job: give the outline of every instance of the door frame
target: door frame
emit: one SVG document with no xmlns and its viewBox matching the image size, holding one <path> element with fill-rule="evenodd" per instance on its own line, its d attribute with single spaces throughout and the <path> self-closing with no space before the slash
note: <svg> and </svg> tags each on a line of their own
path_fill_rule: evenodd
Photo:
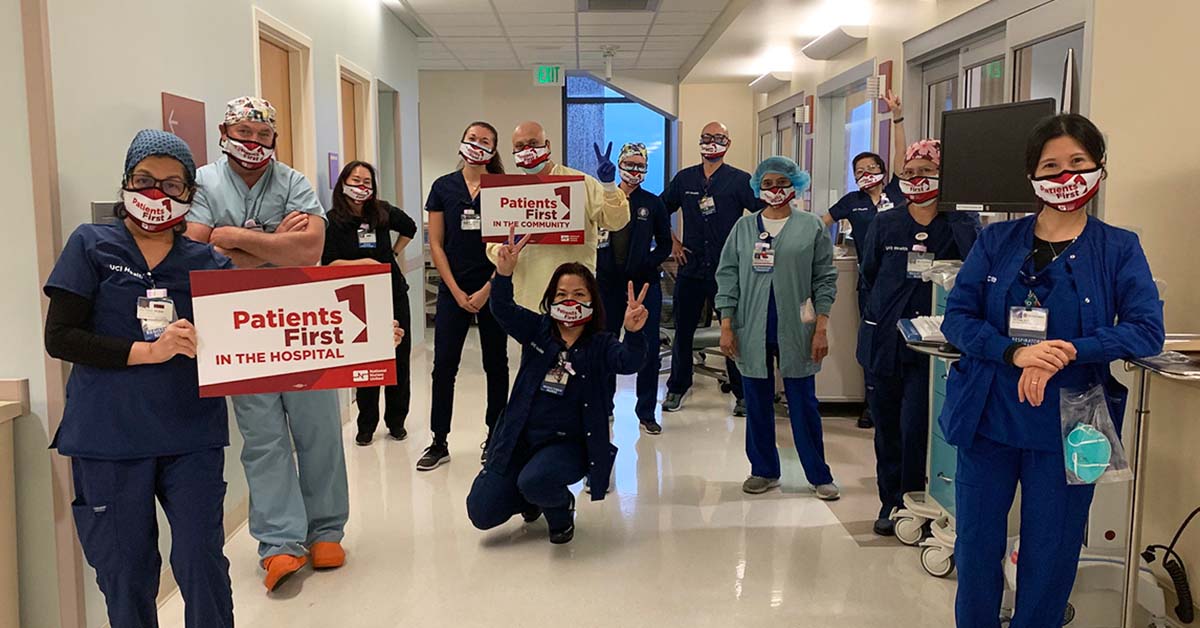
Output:
<svg viewBox="0 0 1200 628">
<path fill-rule="evenodd" d="M 343 100 L 340 81 L 344 79 L 353 84 L 356 128 L 355 133 L 359 159 L 378 164 L 377 125 L 377 90 L 373 74 L 339 54 L 335 57 L 337 83 L 335 88 L 337 102 L 338 120 L 338 140 L 339 158 L 345 163 L 345 139 L 343 125 L 343 112 L 347 105 Z M 331 189 L 334 182 L 330 182 Z"/>
<path fill-rule="evenodd" d="M 252 40 L 255 94 L 262 97 L 260 39 L 264 39 L 288 51 L 292 102 L 292 122 L 293 168 L 303 174 L 316 189 L 318 177 L 315 123 L 315 96 L 312 57 L 313 42 L 311 38 L 256 6 L 252 10 Z"/>
</svg>

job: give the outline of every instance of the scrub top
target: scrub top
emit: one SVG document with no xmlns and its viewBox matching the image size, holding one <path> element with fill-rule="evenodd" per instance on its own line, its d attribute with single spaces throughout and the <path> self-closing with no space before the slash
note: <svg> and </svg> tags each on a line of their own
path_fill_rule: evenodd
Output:
<svg viewBox="0 0 1200 628">
<path fill-rule="evenodd" d="M 899 178 L 894 175 L 884 187 L 877 206 L 866 191 L 858 190 L 847 193 L 834 205 L 829 210 L 830 216 L 836 220 L 848 219 L 852 229 L 851 233 L 858 247 L 864 246 L 869 228 L 877 214 L 887 211 L 903 210 L 907 208 L 908 203 L 899 187 Z M 860 249 L 858 257 L 861 266 L 862 253 Z"/>
<path fill-rule="evenodd" d="M 683 223 L 682 228 L 684 246 L 689 250 L 687 263 L 679 269 L 679 276 L 703 279 L 714 279 L 724 244 L 737 221 L 748 211 L 757 211 L 762 205 L 750 186 L 750 174 L 723 163 L 709 179 L 705 178 L 702 163 L 679 171 L 661 197 L 669 213 L 682 210 Z M 711 197 L 716 207 L 712 210 L 701 210 L 700 203 L 704 197 Z"/>
<path fill-rule="evenodd" d="M 640 187 L 629 194 L 630 223 L 620 230 L 609 232 L 609 245 L 599 247 L 597 254 L 597 277 L 628 279 L 638 282 L 659 283 L 661 276 L 660 265 L 670 257 L 672 245 L 670 219 L 660 198 Z"/>
<path fill-rule="evenodd" d="M 559 395 L 543 390 L 536 390 L 522 437 L 524 443 L 534 448 L 559 440 L 585 440 L 583 417 L 584 392 L 579 376 L 569 375 L 563 394 Z M 577 351 L 567 350 L 566 362 L 571 362 L 576 359 Z"/>
<path fill-rule="evenodd" d="M 197 172 L 197 190 L 187 221 L 210 226 L 261 227 L 272 233 L 292 210 L 323 217 L 325 212 L 308 180 L 300 173 L 276 160 L 264 167 L 268 169 L 251 190 L 229 165 L 228 157 L 223 155 L 215 162 L 201 167 Z"/>
<path fill-rule="evenodd" d="M 67 400 L 62 421 L 51 446 L 65 456 L 110 460 L 120 460 L 178 455 L 229 445 L 226 403 L 223 398 L 200 399 L 196 360 L 178 355 L 163 363 L 110 369 L 74 364 L 67 386 Z M 140 341 L 145 340 L 136 312 L 138 299 L 150 289 L 166 289 L 179 319 L 193 319 L 189 272 L 232 268 L 232 262 L 209 246 L 177 235 L 167 256 L 151 271 L 123 221 L 108 225 L 80 225 L 68 240 L 44 288 L 48 295 L 52 288 L 68 291 L 92 301 L 91 333 Z"/>
<path fill-rule="evenodd" d="M 387 211 L 387 220 L 381 222 L 373 228 L 363 221 L 352 216 L 353 220 L 331 220 L 326 232 L 322 264 L 326 265 L 336 260 L 353 260 L 369 258 L 390 265 L 393 285 L 407 290 L 408 285 L 395 258 L 390 232 L 395 230 L 401 237 L 414 238 L 417 230 L 415 222 L 406 212 L 383 201 L 378 201 Z M 363 238 L 368 234 L 374 238 Z"/>
<path fill-rule="evenodd" d="M 480 229 L 463 230 L 462 217 L 465 210 L 472 209 L 477 217 L 481 216 L 479 197 L 472 198 L 461 171 L 456 171 L 439 177 L 432 185 L 425 206 L 426 211 L 443 213 L 444 228 L 443 247 L 449 262 L 451 273 L 460 288 L 469 294 L 476 292 L 486 284 L 495 270 L 494 264 L 488 259 Z M 443 284 L 440 290 L 449 290 Z"/>
</svg>

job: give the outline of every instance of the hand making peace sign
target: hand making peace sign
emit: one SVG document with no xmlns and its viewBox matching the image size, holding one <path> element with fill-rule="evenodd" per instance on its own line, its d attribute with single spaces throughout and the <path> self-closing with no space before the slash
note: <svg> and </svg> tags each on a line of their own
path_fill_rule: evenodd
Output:
<svg viewBox="0 0 1200 628">
<path fill-rule="evenodd" d="M 500 247 L 497 252 L 497 262 L 496 267 L 499 274 L 505 276 L 511 276 L 515 270 L 520 252 L 526 245 L 532 234 L 526 234 L 517 242 L 515 232 L 515 226 L 511 226 L 509 236 L 507 242 Z"/>
<path fill-rule="evenodd" d="M 604 183 L 610 183 L 615 180 L 616 172 L 616 167 L 611 159 L 611 155 L 613 143 L 609 141 L 606 151 L 602 154 L 600 151 L 598 144 L 594 143 L 593 146 L 598 165 L 597 168 L 597 179 Z"/>
<path fill-rule="evenodd" d="M 627 287 L 627 300 L 628 304 L 624 320 L 624 326 L 627 331 L 632 332 L 638 332 L 643 328 L 648 318 L 648 310 L 643 304 L 648 292 L 649 284 L 645 285 L 638 296 L 635 299 L 634 292 L 634 283 L 630 281 Z"/>
</svg>

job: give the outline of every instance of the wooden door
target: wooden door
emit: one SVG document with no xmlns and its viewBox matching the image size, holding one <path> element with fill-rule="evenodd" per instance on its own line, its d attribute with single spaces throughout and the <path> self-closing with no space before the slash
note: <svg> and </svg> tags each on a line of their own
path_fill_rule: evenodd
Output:
<svg viewBox="0 0 1200 628">
<path fill-rule="evenodd" d="M 260 39 L 260 67 L 261 95 L 276 108 L 278 137 L 276 144 L 276 156 L 279 161 L 290 166 L 293 165 L 292 105 L 291 64 L 289 51 L 278 45 L 264 39 Z"/>
<path fill-rule="evenodd" d="M 342 163 L 349 163 L 358 159 L 358 127 L 359 115 L 356 94 L 356 84 L 344 77 L 340 79 L 343 148 Z"/>
</svg>

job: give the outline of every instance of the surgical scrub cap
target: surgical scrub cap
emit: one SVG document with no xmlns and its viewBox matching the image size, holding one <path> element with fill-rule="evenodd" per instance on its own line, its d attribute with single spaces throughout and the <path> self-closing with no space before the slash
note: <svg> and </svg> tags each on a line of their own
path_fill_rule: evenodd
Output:
<svg viewBox="0 0 1200 628">
<path fill-rule="evenodd" d="M 808 188 L 810 181 L 810 175 L 802 170 L 792 159 L 784 156 L 772 156 L 762 161 L 758 166 L 751 180 L 751 186 L 756 197 L 761 191 L 761 181 L 764 176 L 769 173 L 783 174 L 791 179 L 797 196 L 803 194 Z"/>
<path fill-rule="evenodd" d="M 164 156 L 172 158 L 180 162 L 184 167 L 188 184 L 195 184 L 196 167 L 189 147 L 182 139 L 175 135 L 165 131 L 153 129 L 146 129 L 138 132 L 128 149 L 125 161 L 124 172 L 124 177 L 128 178 L 138 163 L 151 156 Z"/>
<path fill-rule="evenodd" d="M 641 156 L 643 158 L 648 159 L 648 150 L 644 143 L 627 143 L 622 146 L 618 159 L 618 163 L 627 157 L 633 155 Z"/>
<path fill-rule="evenodd" d="M 233 100 L 227 103 L 226 111 L 223 122 L 227 126 L 244 121 L 257 122 L 266 122 L 274 129 L 276 125 L 276 110 L 267 100 L 252 96 L 245 96 Z"/>
<path fill-rule="evenodd" d="M 905 153 L 905 163 L 918 159 L 927 159 L 931 161 L 940 168 L 941 156 L 941 145 L 940 141 L 931 139 L 924 139 L 913 143 L 908 147 Z"/>
</svg>

